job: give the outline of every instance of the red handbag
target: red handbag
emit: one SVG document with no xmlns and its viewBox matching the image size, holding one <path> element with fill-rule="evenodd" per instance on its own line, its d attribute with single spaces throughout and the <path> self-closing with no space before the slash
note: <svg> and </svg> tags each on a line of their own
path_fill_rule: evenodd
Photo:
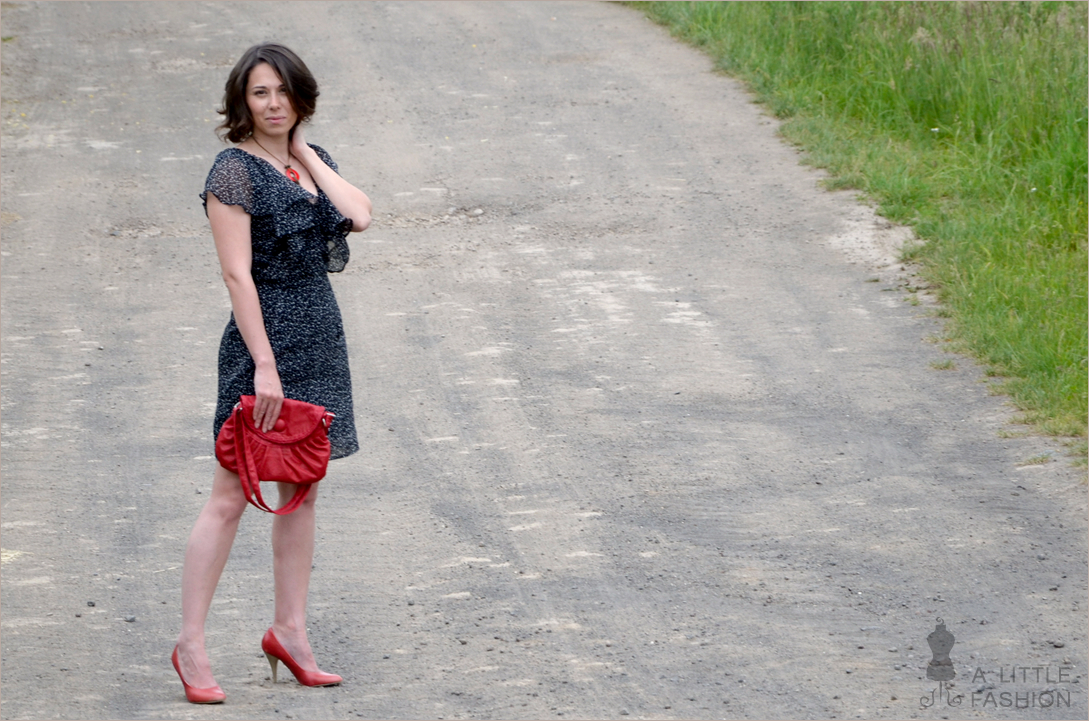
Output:
<svg viewBox="0 0 1089 721">
<path fill-rule="evenodd" d="M 251 504 L 267 512 L 284 515 L 294 512 L 308 495 L 312 484 L 324 478 L 330 458 L 330 444 L 327 433 L 335 414 L 320 406 L 284 398 L 279 417 L 272 430 L 264 433 L 253 424 L 254 396 L 243 395 L 217 436 L 215 447 L 216 458 L 223 467 L 239 475 L 244 493 Z M 260 481 L 274 481 L 298 484 L 295 494 L 283 507 L 273 510 L 264 502 L 260 490 Z"/>
</svg>

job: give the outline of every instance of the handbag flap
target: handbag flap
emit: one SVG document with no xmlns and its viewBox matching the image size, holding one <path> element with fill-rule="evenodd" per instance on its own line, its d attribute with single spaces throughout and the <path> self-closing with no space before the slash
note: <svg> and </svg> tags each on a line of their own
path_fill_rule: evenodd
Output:
<svg viewBox="0 0 1089 721">
<path fill-rule="evenodd" d="M 331 418 L 333 414 L 327 413 L 324 407 L 285 398 L 282 405 L 280 415 L 275 428 L 267 432 L 262 431 L 254 426 L 253 413 L 256 400 L 255 396 L 241 395 L 240 402 L 243 410 L 242 417 L 248 432 L 252 432 L 258 437 L 270 443 L 283 444 L 291 444 L 310 436 L 327 415 Z"/>
</svg>

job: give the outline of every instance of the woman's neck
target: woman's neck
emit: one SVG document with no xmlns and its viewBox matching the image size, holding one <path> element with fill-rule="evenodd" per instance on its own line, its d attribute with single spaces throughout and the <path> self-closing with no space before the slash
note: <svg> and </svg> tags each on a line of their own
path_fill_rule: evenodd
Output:
<svg viewBox="0 0 1089 721">
<path fill-rule="evenodd" d="M 279 159 L 283 159 L 288 158 L 290 145 L 289 140 L 287 136 L 269 136 L 262 133 L 255 133 L 250 137 L 259 148 L 264 149 L 266 153 L 271 153 Z"/>
</svg>

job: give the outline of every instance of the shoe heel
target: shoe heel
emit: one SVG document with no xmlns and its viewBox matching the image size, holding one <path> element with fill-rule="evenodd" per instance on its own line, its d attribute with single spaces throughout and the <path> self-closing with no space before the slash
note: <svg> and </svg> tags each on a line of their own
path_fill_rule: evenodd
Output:
<svg viewBox="0 0 1089 721">
<path fill-rule="evenodd" d="M 272 668 L 273 683 L 276 682 L 277 662 L 282 661 L 287 666 L 301 685 L 310 687 L 339 685 L 343 679 L 339 675 L 325 673 L 319 670 L 309 671 L 300 668 L 298 664 L 280 643 L 270 627 L 262 640 L 261 646 Z"/>
<path fill-rule="evenodd" d="M 271 668 L 272 680 L 274 685 L 277 681 L 278 658 L 266 652 L 265 654 Z"/>
</svg>

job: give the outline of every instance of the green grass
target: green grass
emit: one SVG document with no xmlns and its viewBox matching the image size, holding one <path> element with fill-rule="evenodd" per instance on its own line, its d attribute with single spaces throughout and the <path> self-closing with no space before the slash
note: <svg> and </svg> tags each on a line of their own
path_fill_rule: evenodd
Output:
<svg viewBox="0 0 1089 721">
<path fill-rule="evenodd" d="M 1046 433 L 1084 438 L 1089 421 L 1087 279 L 1087 60 L 1087 3 L 983 2 L 656 2 L 634 4 L 677 36 L 707 51 L 722 71 L 744 80 L 771 112 L 783 120 L 782 135 L 805 150 L 807 162 L 829 170 L 828 188 L 858 188 L 875 201 L 882 216 L 912 226 L 922 242 L 906 251 L 938 291 L 953 348 L 980 358 L 1033 426 Z"/>
</svg>

